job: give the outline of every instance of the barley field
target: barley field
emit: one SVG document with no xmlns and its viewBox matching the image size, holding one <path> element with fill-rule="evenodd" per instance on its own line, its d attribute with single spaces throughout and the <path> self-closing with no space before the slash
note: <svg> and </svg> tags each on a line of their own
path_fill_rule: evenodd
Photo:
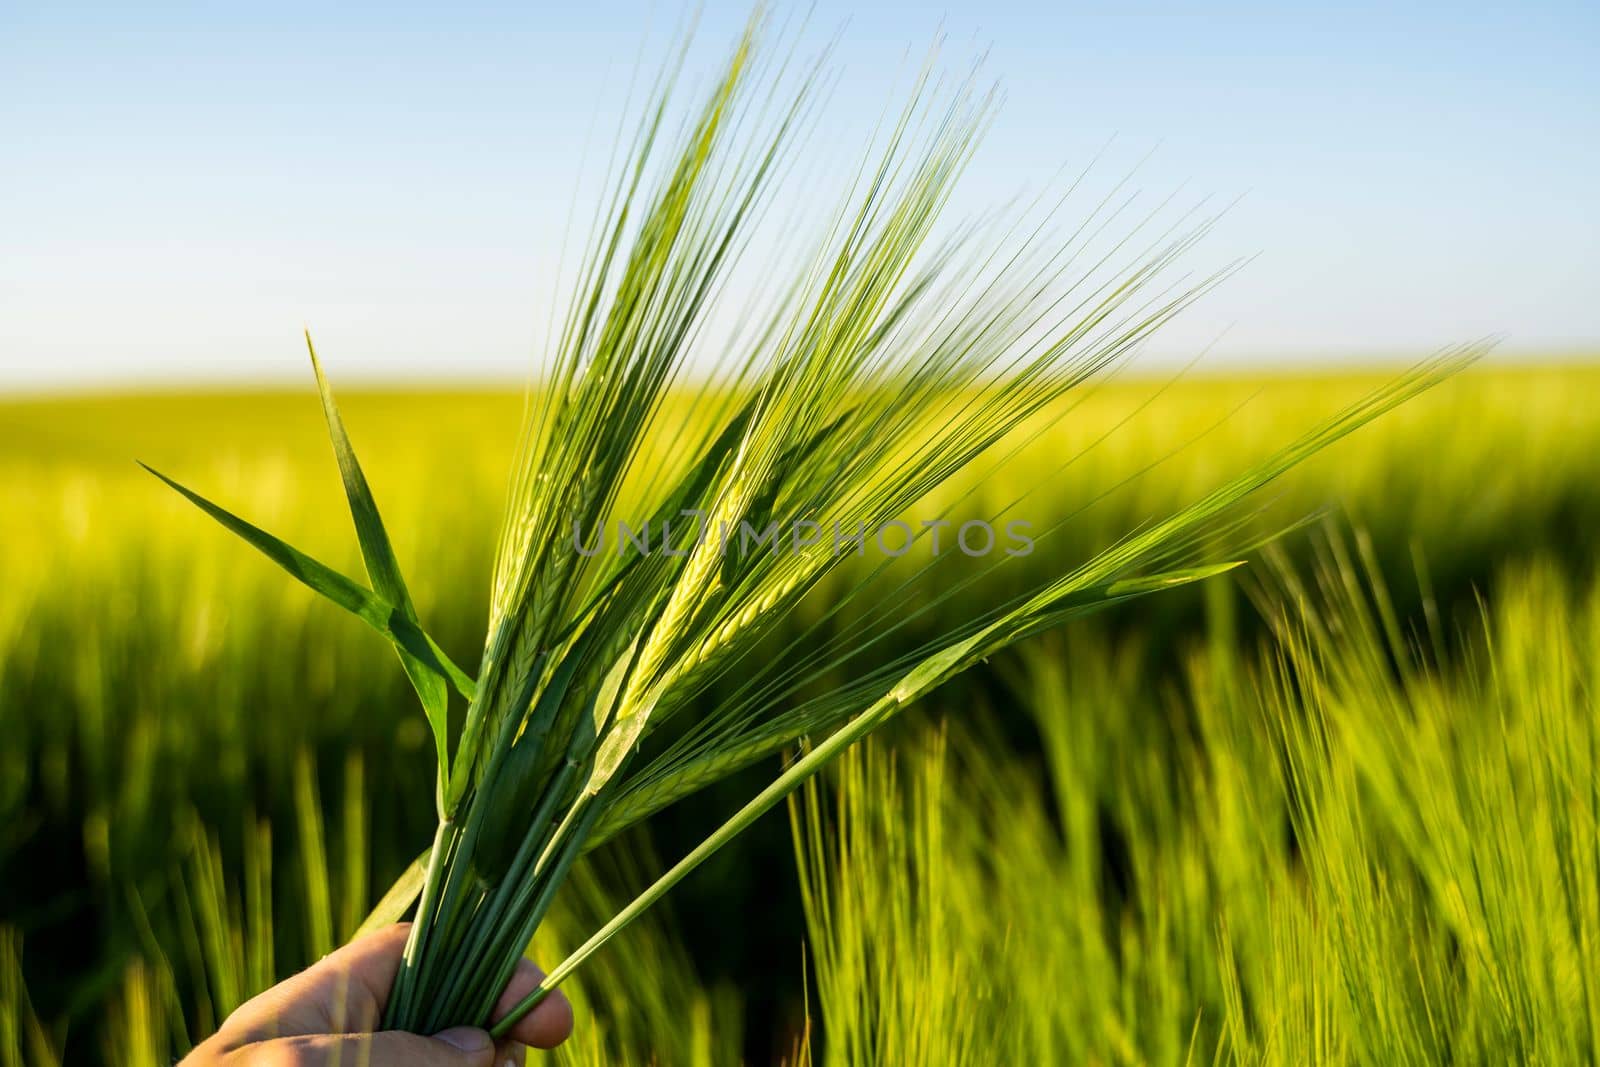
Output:
<svg viewBox="0 0 1600 1067">
<path fill-rule="evenodd" d="M 1266 533 L 1308 518 L 1228 575 L 1038 637 L 937 689 L 892 728 L 895 746 L 871 740 L 683 882 L 666 904 L 610 943 L 569 986 L 580 1023 L 557 1063 L 1581 1063 L 1600 1055 L 1600 578 L 1594 570 L 1600 492 L 1600 371 L 1590 365 L 1489 363 L 1463 372 L 1292 471 L 1252 521 Z M 433 752 L 416 700 L 385 642 L 292 582 L 136 465 L 144 461 L 350 574 L 361 566 L 314 392 L 249 391 L 0 398 L 0 1064 L 170 1064 L 244 999 L 347 939 L 432 833 Z M 956 515 L 1013 514 L 1031 523 L 1036 550 L 1005 569 L 950 552 L 871 655 L 889 660 L 917 644 L 922 623 L 974 614 L 1196 497 L 1386 380 L 1380 368 L 1359 372 L 1118 378 L 1080 391 L 1016 436 L 1005 462 L 938 489 Z M 518 390 L 395 390 L 343 390 L 340 401 L 428 632 L 460 663 L 482 646 L 491 565 L 524 399 Z M 555 961 L 765 780 L 738 774 L 588 854 L 530 950 Z M 871 598 L 855 598 L 807 637 L 872 632 Z M 866 560 L 829 575 L 834 584 L 865 580 Z"/>
</svg>

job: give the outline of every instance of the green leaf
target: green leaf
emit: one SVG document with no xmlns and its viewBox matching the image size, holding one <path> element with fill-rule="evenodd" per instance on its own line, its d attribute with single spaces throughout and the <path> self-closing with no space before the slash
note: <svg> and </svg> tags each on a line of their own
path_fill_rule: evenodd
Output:
<svg viewBox="0 0 1600 1067">
<path fill-rule="evenodd" d="M 406 620 L 420 624 L 369 485 L 354 452 L 308 331 L 306 341 L 325 417 L 366 569 L 377 593 L 391 603 Z M 443 674 L 396 644 L 401 664 L 419 697 L 435 741 L 441 796 L 449 777 L 448 684 Z"/>
<path fill-rule="evenodd" d="M 404 651 L 449 679 L 464 698 L 471 700 L 477 690 L 474 680 L 451 661 L 430 636 L 388 602 L 360 584 L 214 503 L 150 466 L 140 463 L 141 467 L 172 488 L 306 586 L 361 619 Z"/>
<path fill-rule="evenodd" d="M 406 869 L 393 884 L 352 935 L 352 940 L 399 921 L 419 895 L 423 885 L 432 848 L 422 852 Z"/>
</svg>

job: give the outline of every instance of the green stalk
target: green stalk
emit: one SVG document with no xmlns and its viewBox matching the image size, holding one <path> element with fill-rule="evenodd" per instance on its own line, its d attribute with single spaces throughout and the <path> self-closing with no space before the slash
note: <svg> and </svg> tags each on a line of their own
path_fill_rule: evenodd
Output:
<svg viewBox="0 0 1600 1067">
<path fill-rule="evenodd" d="M 430 902 L 427 898 L 418 909 L 414 927 L 424 925 L 438 929 L 444 954 L 424 954 L 417 969 L 405 986 L 404 1014 L 398 1015 L 396 1025 L 416 1023 L 417 997 L 427 993 L 430 1006 L 437 1001 L 432 995 L 438 969 L 449 965 L 455 943 L 452 933 L 464 910 L 463 898 L 484 819 L 492 809 L 481 798 L 495 793 L 494 785 L 515 735 L 515 718 L 508 715 L 497 733 L 495 746 L 484 773 L 483 787 L 474 796 L 481 800 L 469 805 L 465 825 L 447 862 L 436 872 L 443 879 Z M 487 704 L 492 690 L 481 690 Z M 436 874 L 430 856 L 430 877 Z M 415 1029 L 412 1024 L 400 1028 Z"/>
<path fill-rule="evenodd" d="M 386 1028 L 397 1028 L 400 1019 L 410 1018 L 417 971 L 432 928 L 428 921 L 440 891 L 439 878 L 454 831 L 454 823 L 447 818 L 438 824 L 431 849 L 420 902 L 406 944 L 391 996 L 385 1012 Z"/>
<path fill-rule="evenodd" d="M 531 859 L 534 849 L 547 844 L 544 838 L 559 800 L 570 783 L 575 767 L 568 762 L 564 771 L 552 785 L 530 823 L 511 869 L 501 881 L 482 911 L 490 919 L 473 925 L 450 958 L 447 970 L 449 977 L 439 999 L 441 1003 L 452 1003 L 458 996 L 461 985 L 478 973 L 474 966 L 486 953 L 487 946 L 493 944 L 496 932 L 503 924 L 502 916 L 516 913 L 516 902 L 521 897 L 520 886 L 527 880 L 520 877 L 522 869 Z"/>
<path fill-rule="evenodd" d="M 526 918 L 519 924 L 515 944 L 525 946 L 530 942 L 544 916 L 553 902 L 555 894 L 564 882 L 573 864 L 582 853 L 582 843 L 599 810 L 598 806 L 590 806 L 576 831 L 566 843 L 554 868 L 542 879 L 543 884 Z M 523 952 L 519 951 L 514 954 L 508 953 L 507 958 L 496 977 L 487 987 L 469 1018 L 487 1019 L 512 975 Z M 497 1038 L 505 1033 L 497 1024 L 494 1030 Z"/>
</svg>

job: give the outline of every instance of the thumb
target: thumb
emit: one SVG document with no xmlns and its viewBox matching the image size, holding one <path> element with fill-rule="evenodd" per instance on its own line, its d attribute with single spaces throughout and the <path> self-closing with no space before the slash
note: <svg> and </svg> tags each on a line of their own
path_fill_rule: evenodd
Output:
<svg viewBox="0 0 1600 1067">
<path fill-rule="evenodd" d="M 253 1057 L 265 1053 L 273 1054 L 260 1061 L 300 1067 L 494 1067 L 495 1043 L 486 1031 L 470 1027 L 458 1027 L 427 1037 L 400 1031 L 387 1031 L 369 1034 L 307 1035 L 284 1038 L 248 1046 L 239 1051 L 251 1054 L 248 1062 L 257 1062 Z"/>
</svg>

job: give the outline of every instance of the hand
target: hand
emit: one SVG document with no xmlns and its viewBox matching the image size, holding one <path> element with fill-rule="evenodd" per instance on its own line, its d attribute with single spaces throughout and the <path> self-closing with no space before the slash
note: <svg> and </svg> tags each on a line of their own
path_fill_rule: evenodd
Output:
<svg viewBox="0 0 1600 1067">
<path fill-rule="evenodd" d="M 551 1049 L 566 1039 L 574 1028 L 571 1005 L 558 991 L 549 996 L 512 1029 L 509 1040 L 495 1045 L 486 1031 L 470 1027 L 456 1027 L 428 1037 L 397 1031 L 374 1031 L 380 1022 L 402 955 L 410 924 L 399 924 L 369 934 L 339 949 L 311 967 L 256 996 L 232 1013 L 217 1032 L 182 1061 L 181 1067 L 409 1067 L 495 1067 L 523 1062 L 524 1046 Z M 502 994 L 493 1015 L 497 1019 L 536 987 L 543 974 L 532 963 L 522 961 Z"/>
</svg>

